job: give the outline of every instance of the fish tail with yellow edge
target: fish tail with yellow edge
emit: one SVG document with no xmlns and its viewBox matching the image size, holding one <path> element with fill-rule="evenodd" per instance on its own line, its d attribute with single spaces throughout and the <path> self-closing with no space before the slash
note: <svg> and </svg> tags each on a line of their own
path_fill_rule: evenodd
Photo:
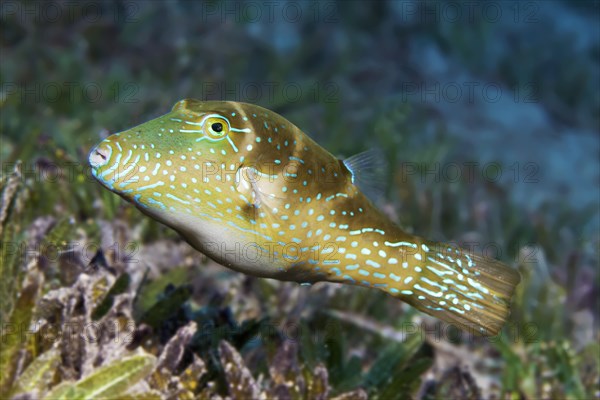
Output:
<svg viewBox="0 0 600 400">
<path fill-rule="evenodd" d="M 404 259 L 398 275 L 406 275 L 402 291 L 395 290 L 393 294 L 419 310 L 456 326 L 470 333 L 486 336 L 496 335 L 505 323 L 510 313 L 510 303 L 516 286 L 520 281 L 520 274 L 515 270 L 494 259 L 477 255 L 455 246 L 432 242 L 425 242 L 411 252 L 403 254 Z"/>
</svg>

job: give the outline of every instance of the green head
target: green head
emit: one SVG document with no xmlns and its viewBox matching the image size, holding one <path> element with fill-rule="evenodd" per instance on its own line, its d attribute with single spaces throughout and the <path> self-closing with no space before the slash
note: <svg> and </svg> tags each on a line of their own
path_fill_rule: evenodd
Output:
<svg viewBox="0 0 600 400">
<path fill-rule="evenodd" d="M 208 205 L 201 201 L 208 196 L 215 200 L 218 195 L 206 194 L 219 188 L 221 192 L 235 184 L 233 178 L 241 163 L 248 162 L 257 138 L 250 126 L 249 118 L 239 104 L 227 102 L 201 102 L 194 100 L 182 100 L 177 103 L 169 113 L 131 129 L 112 135 L 91 150 L 89 160 L 94 177 L 110 190 L 150 212 L 166 210 L 173 212 L 197 207 L 208 212 Z M 189 207 L 196 202 L 196 207 Z"/>
</svg>

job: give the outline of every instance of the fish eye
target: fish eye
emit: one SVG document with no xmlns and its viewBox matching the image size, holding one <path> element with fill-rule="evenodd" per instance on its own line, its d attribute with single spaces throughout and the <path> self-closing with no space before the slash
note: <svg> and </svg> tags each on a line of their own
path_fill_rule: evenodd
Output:
<svg viewBox="0 0 600 400">
<path fill-rule="evenodd" d="M 214 116 L 209 118 L 205 122 L 205 126 L 207 126 L 206 133 L 211 137 L 217 139 L 223 138 L 225 136 L 229 133 L 229 125 L 227 121 L 223 118 Z"/>
</svg>

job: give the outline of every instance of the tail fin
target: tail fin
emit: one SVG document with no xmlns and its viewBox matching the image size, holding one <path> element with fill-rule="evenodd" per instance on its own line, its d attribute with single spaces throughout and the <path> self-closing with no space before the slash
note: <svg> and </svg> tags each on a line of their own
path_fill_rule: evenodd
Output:
<svg viewBox="0 0 600 400">
<path fill-rule="evenodd" d="M 485 336 L 497 334 L 508 318 L 510 311 L 510 301 L 516 286 L 520 281 L 520 273 L 496 260 L 476 255 L 459 248 L 438 243 L 426 243 L 421 246 L 419 266 L 414 268 L 420 273 L 413 275 L 417 278 L 402 293 L 401 298 L 419 310 L 470 332 Z"/>
</svg>

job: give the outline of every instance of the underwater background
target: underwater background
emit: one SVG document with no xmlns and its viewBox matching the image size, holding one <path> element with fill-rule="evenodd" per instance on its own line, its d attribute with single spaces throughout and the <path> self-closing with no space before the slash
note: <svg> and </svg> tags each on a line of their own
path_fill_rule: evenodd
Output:
<svg viewBox="0 0 600 400">
<path fill-rule="evenodd" d="M 422 1 L 133 1 L 6 1 L 0 3 L 0 159 L 1 163 L 0 394 L 2 398 L 264 398 L 585 399 L 600 398 L 599 306 L 600 182 L 600 3 L 596 1 L 452 2 Z M 309 287 L 252 277 L 230 271 L 196 252 L 175 233 L 147 217 L 93 180 L 87 165 L 87 153 L 100 139 L 168 112 L 182 98 L 241 101 L 258 104 L 283 115 L 340 159 L 374 147 L 383 151 L 389 168 L 379 206 L 405 230 L 425 237 L 467 245 L 517 268 L 522 275 L 507 326 L 494 338 L 474 337 L 445 325 L 376 290 L 322 283 Z"/>
</svg>

